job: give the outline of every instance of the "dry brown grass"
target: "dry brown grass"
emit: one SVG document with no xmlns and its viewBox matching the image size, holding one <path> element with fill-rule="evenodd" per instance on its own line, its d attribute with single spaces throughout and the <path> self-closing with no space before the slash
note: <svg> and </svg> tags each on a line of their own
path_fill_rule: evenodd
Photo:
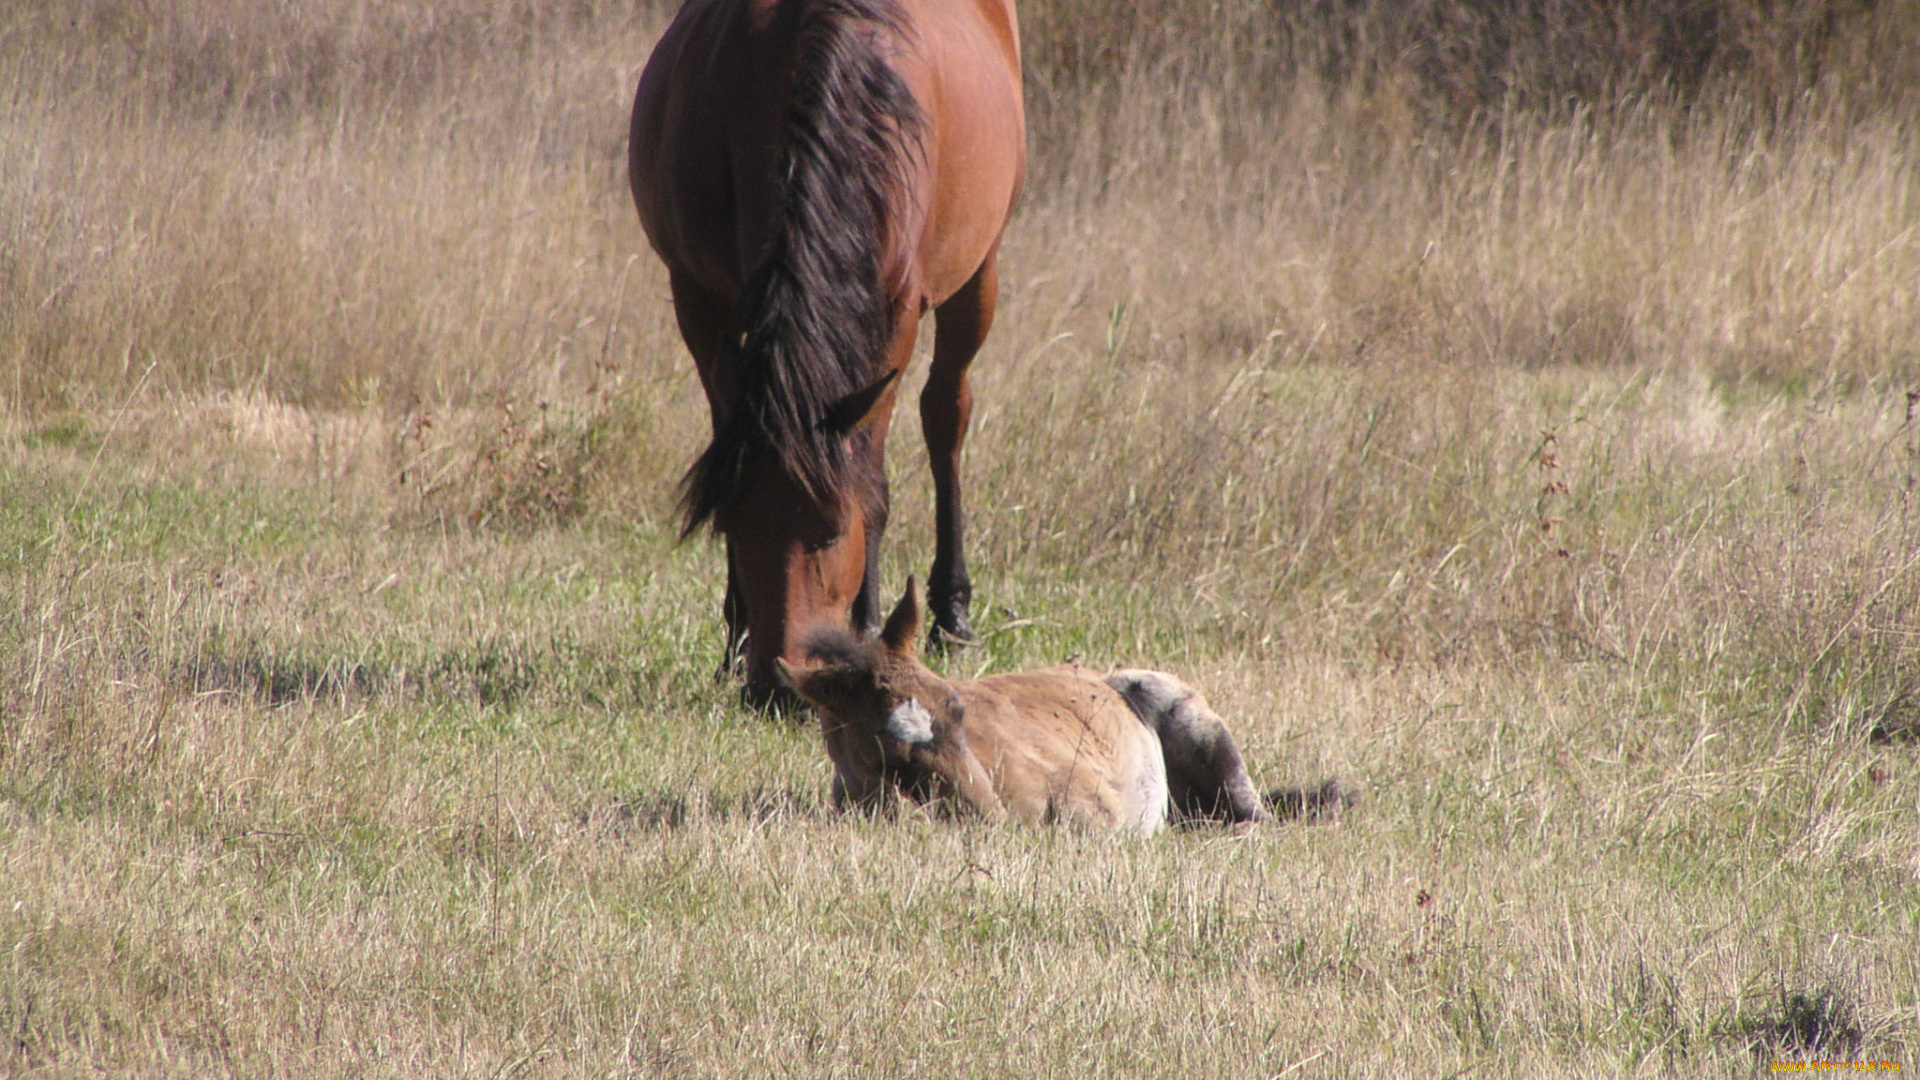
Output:
<svg viewBox="0 0 1920 1080">
<path fill-rule="evenodd" d="M 1357 778 L 1370 798 L 1340 825 L 1116 844 L 1090 836 L 834 817 L 814 736 L 741 714 L 718 684 L 718 557 L 672 541 L 671 483 L 699 445 L 705 412 L 623 189 L 625 102 L 664 12 L 649 4 L 127 3 L 0 4 L 0 1002 L 0 1071 L 25 1075 L 1727 1075 L 1782 1057 L 1903 1060 L 1920 1044 L 1920 762 L 1915 761 L 1920 339 L 1920 168 L 1911 152 L 1913 13 L 1905 6 L 1647 5 L 1643 22 L 1589 4 L 1033 4 L 1026 10 L 1035 182 L 1007 246 L 1003 318 L 980 365 L 970 469 L 982 647 L 949 663 L 967 674 L 1066 659 L 1165 666 L 1192 678 L 1235 725 L 1260 781 Z M 892 582 L 929 557 L 929 489 L 909 409 L 895 435 Z"/>
</svg>

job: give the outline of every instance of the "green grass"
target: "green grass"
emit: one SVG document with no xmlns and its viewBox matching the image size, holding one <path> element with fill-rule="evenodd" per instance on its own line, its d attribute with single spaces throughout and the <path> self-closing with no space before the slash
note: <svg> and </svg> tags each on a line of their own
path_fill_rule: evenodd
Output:
<svg viewBox="0 0 1920 1080">
<path fill-rule="evenodd" d="M 1911 1042 L 1918 978 L 1912 751 L 1868 742 L 1858 724 L 1782 722 L 1780 678 L 1731 679 L 1708 659 L 1650 664 L 1524 650 L 1497 664 L 1357 662 L 1337 638 L 1318 648 L 1252 642 L 1206 610 L 1168 609 L 1154 583 L 1069 583 L 1018 565 L 984 567 L 987 646 L 948 662 L 963 674 L 1081 657 L 1162 662 L 1200 680 L 1240 731 L 1256 776 L 1270 784 L 1336 773 L 1363 781 L 1368 799 L 1339 825 L 1175 834 L 1144 844 L 1069 832 L 836 816 L 826 805 L 827 766 L 811 731 L 742 712 L 718 682 L 715 556 L 605 516 L 531 533 L 374 526 L 391 492 L 360 507 L 371 518 L 300 524 L 298 502 L 252 481 L 187 485 L 110 444 L 84 469 L 51 448 L 14 445 L 8 483 L 67 512 L 9 519 L 6 542 L 44 551 L 7 569 L 13 603 L 0 845 L 9 855 L 4 1006 L 17 1069 L 144 1072 L 158 1062 L 210 1073 L 653 1075 L 906 1073 L 1138 1075 L 1176 1069 L 1321 1075 L 1471 1070 L 1498 1075 L 1743 1071 L 1837 1008 L 1858 1054 L 1897 1058 Z M 293 519 L 259 544 L 247 522 L 275 511 Z"/>
</svg>

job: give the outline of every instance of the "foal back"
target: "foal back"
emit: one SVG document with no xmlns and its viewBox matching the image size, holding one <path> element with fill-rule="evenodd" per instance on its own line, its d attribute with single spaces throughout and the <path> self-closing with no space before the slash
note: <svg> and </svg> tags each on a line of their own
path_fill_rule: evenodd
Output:
<svg viewBox="0 0 1920 1080">
<path fill-rule="evenodd" d="M 1070 821 L 1102 828 L 1154 832 L 1167 822 L 1169 807 L 1168 779 L 1158 737 L 1142 721 L 1119 692 L 1091 672 L 1070 666 L 993 676 L 974 682 L 956 682 L 952 686 L 965 705 L 968 740 L 1011 816 L 1038 822 Z"/>
</svg>

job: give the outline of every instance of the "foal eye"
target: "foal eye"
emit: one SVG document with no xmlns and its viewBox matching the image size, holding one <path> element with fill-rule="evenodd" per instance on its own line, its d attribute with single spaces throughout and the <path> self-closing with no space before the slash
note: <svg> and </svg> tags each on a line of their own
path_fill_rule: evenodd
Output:
<svg viewBox="0 0 1920 1080">
<path fill-rule="evenodd" d="M 910 745 L 920 745 L 933 741 L 933 719 L 929 711 L 914 698 L 908 698 L 897 705 L 890 711 L 885 720 L 885 729 L 888 735 Z"/>
</svg>

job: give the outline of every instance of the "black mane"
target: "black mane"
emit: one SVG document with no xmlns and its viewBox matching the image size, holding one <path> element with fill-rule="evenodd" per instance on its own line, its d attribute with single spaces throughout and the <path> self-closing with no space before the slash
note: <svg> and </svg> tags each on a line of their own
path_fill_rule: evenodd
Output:
<svg viewBox="0 0 1920 1080">
<path fill-rule="evenodd" d="M 888 63 L 881 41 L 906 36 L 905 17 L 894 0 L 813 0 L 797 6 L 792 82 L 778 170 L 784 181 L 777 222 L 763 261 L 746 281 L 739 308 L 738 397 L 683 481 L 684 535 L 710 523 L 737 495 L 748 470 L 767 456 L 821 502 L 838 495 L 873 503 L 883 497 L 884 478 L 877 468 L 856 469 L 828 416 L 835 405 L 874 382 L 895 329 L 893 302 L 883 279 L 882 251 L 890 226 L 890 205 L 904 190 L 908 163 L 920 151 L 924 118 L 907 84 Z"/>
</svg>

